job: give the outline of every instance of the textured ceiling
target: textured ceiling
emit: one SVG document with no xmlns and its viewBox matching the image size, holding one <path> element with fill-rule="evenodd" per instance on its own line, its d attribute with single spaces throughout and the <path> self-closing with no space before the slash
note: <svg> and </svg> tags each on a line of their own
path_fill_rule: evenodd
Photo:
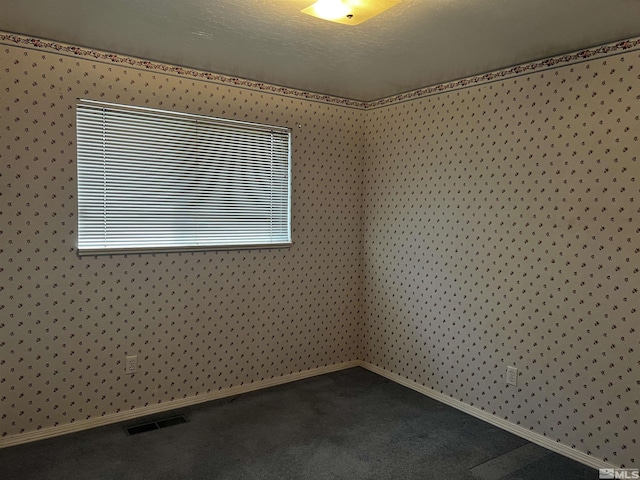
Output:
<svg viewBox="0 0 640 480">
<path fill-rule="evenodd" d="M 373 100 L 399 93 L 554 55 L 640 35 L 640 0 L 406 0 L 381 15 L 358 26 L 347 26 L 324 21 L 299 13 L 311 0 L 0 0 L 0 30 L 28 35 L 315 92 L 361 100 Z"/>
</svg>

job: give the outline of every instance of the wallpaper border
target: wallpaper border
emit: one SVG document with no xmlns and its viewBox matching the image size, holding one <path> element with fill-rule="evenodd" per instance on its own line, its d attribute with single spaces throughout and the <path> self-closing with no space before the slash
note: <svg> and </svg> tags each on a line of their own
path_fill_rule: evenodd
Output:
<svg viewBox="0 0 640 480">
<path fill-rule="evenodd" d="M 21 46 L 27 48 L 37 49 L 69 56 L 75 56 L 105 63 L 110 63 L 172 75 L 180 76 L 274 94 L 341 106 L 365 110 L 377 108 L 455 90 L 560 67 L 640 49 L 640 36 L 555 56 L 502 69 L 421 88 L 403 93 L 370 101 L 361 101 L 311 92 L 194 69 L 178 66 L 92 49 L 12 33 L 0 32 L 0 44 Z"/>
<path fill-rule="evenodd" d="M 81 47 L 59 42 L 41 39 L 18 34 L 9 33 L 0 31 L 0 44 L 19 46 L 74 57 L 79 57 L 103 63 L 108 63 L 131 67 L 138 69 L 185 77 L 283 96 L 360 109 L 366 109 L 366 102 L 312 92 L 224 75 L 196 69 L 168 64 L 104 51 Z"/>
<path fill-rule="evenodd" d="M 634 51 L 640 49 L 640 37 L 628 39 L 550 57 L 531 62 L 524 63 L 502 69 L 426 87 L 368 102 L 365 109 L 377 108 L 446 92 L 453 91 L 496 81 L 561 67 L 616 55 L 626 51 Z"/>
</svg>

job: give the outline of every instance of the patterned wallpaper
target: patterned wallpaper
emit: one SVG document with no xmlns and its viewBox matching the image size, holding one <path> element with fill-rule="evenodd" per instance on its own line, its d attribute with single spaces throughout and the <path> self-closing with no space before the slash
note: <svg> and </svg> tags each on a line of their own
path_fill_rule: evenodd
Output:
<svg viewBox="0 0 640 480">
<path fill-rule="evenodd" d="M 368 148 L 364 180 L 365 237 L 364 360 L 420 384 L 608 462 L 631 467 L 639 465 L 640 371 L 639 286 L 640 282 L 640 53 L 636 51 L 465 89 L 443 93 L 368 111 L 367 123 Z M 514 365 L 520 372 L 517 387 L 505 386 L 505 366 Z"/>
<path fill-rule="evenodd" d="M 0 277 L 0 436 L 7 437 L 34 430 L 92 418 L 356 359 L 362 287 L 361 192 L 364 111 L 150 71 L 9 45 L 1 45 L 0 185 Z M 77 97 L 168 109 L 292 127 L 293 247 L 289 249 L 78 257 L 75 251 L 76 238 L 75 105 Z M 131 376 L 123 374 L 126 354 L 138 354 L 139 372 Z"/>
<path fill-rule="evenodd" d="M 7 38 L 1 46 L 0 187 L 0 437 L 7 438 L 43 428 L 70 423 L 357 359 L 391 372 L 613 464 L 637 467 L 640 372 L 638 317 L 640 219 L 638 169 L 640 106 L 640 56 L 625 42 L 583 63 L 539 62 L 539 68 L 514 67 L 509 75 L 465 80 L 359 106 L 233 82 L 97 52 Z M 77 258 L 75 251 L 75 98 L 92 98 L 293 127 L 293 248 L 283 250 L 226 251 Z M 140 373 L 124 376 L 124 356 L 138 353 Z M 518 388 L 503 384 L 506 364 L 520 368 Z"/>
</svg>

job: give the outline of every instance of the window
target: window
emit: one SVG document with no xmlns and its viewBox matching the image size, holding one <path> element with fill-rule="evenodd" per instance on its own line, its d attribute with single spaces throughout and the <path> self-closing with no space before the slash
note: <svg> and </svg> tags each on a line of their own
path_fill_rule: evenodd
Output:
<svg viewBox="0 0 640 480">
<path fill-rule="evenodd" d="M 221 248 L 280 247 L 290 245 L 290 131 L 285 128 L 246 123 L 188 114 L 80 100 L 77 107 L 78 253 L 87 255 L 154 251 L 183 251 Z"/>
</svg>

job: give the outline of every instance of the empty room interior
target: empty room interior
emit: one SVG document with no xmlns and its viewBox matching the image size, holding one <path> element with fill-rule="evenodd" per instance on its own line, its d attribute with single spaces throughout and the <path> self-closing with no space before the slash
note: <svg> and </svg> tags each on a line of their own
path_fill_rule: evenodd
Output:
<svg viewBox="0 0 640 480">
<path fill-rule="evenodd" d="M 115 0 L 108 2 L 0 0 L 0 470 L 11 478 L 439 478 L 636 478 L 640 461 L 640 141 L 640 2 L 629 0 L 523 0 L 479 2 L 464 0 L 321 0 L 314 11 L 311 0 Z M 148 247 L 81 251 L 80 164 L 83 112 L 112 107 L 226 121 L 280 131 L 288 143 L 288 192 L 281 195 L 288 239 L 281 242 L 171 249 Z M 344 10 L 320 19 L 333 2 Z"/>
</svg>

